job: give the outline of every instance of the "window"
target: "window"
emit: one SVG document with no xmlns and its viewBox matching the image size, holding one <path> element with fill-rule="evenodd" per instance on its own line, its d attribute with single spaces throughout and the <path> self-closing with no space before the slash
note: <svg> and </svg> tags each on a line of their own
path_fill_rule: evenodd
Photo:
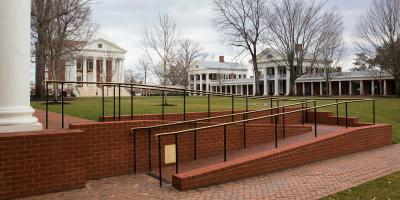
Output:
<svg viewBox="0 0 400 200">
<path fill-rule="evenodd" d="M 96 46 L 100 49 L 101 49 L 103 45 L 100 43 Z"/>
<path fill-rule="evenodd" d="M 88 63 L 87 69 L 88 67 L 88 71 L 93 71 L 93 61 L 91 60 L 89 61 L 88 61 L 87 65 Z"/>
</svg>

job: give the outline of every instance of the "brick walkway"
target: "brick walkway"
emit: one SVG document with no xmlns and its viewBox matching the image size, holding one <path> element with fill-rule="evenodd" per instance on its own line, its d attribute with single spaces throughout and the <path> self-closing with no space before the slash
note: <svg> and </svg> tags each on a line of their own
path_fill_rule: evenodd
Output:
<svg viewBox="0 0 400 200">
<path fill-rule="evenodd" d="M 26 200 L 57 199 L 316 199 L 337 192 L 390 173 L 400 170 L 400 144 L 389 146 L 367 151 L 344 156 L 276 172 L 257 177 L 200 189 L 183 192 L 177 191 L 169 185 L 159 188 L 157 180 L 144 174 L 134 175 L 128 175 L 101 179 L 88 182 L 86 188 L 69 191 L 37 196 L 26 198 Z"/>
<path fill-rule="evenodd" d="M 49 112 L 48 115 L 48 128 L 51 129 L 61 129 L 61 114 L 52 112 Z M 64 127 L 67 128 L 68 128 L 69 124 L 73 123 L 86 122 L 94 122 L 94 121 L 71 116 L 67 115 L 64 115 Z M 42 110 L 36 109 L 33 115 L 33 116 L 37 117 L 40 123 L 42 123 L 44 129 L 45 127 L 45 117 L 46 113 L 45 110 Z"/>
</svg>

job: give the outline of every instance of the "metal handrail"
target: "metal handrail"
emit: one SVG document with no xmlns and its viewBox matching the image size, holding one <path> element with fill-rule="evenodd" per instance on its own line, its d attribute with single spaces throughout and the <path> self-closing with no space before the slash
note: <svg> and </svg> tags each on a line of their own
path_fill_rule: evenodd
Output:
<svg viewBox="0 0 400 200">
<path fill-rule="evenodd" d="M 190 132 L 194 131 L 195 134 L 198 130 L 203 130 L 211 128 L 219 127 L 224 126 L 224 162 L 228 161 L 227 160 L 227 126 L 233 124 L 242 123 L 246 124 L 246 122 L 262 119 L 269 118 L 275 118 L 275 148 L 278 148 L 278 137 L 277 118 L 282 115 L 284 118 L 286 114 L 290 114 L 298 112 L 301 112 L 309 110 L 314 110 L 314 134 L 317 138 L 317 108 L 321 108 L 335 105 L 338 107 L 339 104 L 345 104 L 346 119 L 345 124 L 348 129 L 348 103 L 360 102 L 365 101 L 373 101 L 373 124 L 375 124 L 375 99 L 358 99 L 360 100 L 345 101 L 327 104 L 316 106 L 316 101 L 313 102 L 315 106 L 308 108 L 304 108 L 292 111 L 285 112 L 259 117 L 237 121 L 224 123 L 197 128 L 178 131 L 166 133 L 155 134 L 158 140 L 158 144 L 159 178 L 159 182 L 160 188 L 162 185 L 162 175 L 161 152 L 161 136 L 174 135 L 175 137 L 175 147 L 176 157 L 175 170 L 177 174 L 179 172 L 178 141 L 178 135 L 182 133 Z M 284 133 L 285 128 L 285 124 L 283 122 L 283 138 L 285 138 Z M 136 161 L 134 167 L 136 172 Z M 136 160 L 136 151 L 134 155 Z M 150 154 L 149 159 L 150 163 L 151 156 Z M 196 133 L 194 137 L 196 138 Z M 244 138 L 245 143 L 246 138 Z M 150 133 L 149 138 L 150 140 Z M 196 149 L 195 152 L 196 155 Z"/>
</svg>

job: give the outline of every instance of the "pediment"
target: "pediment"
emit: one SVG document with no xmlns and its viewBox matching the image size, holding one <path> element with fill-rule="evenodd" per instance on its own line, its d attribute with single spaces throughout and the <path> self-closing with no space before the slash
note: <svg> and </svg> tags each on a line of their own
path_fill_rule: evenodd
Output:
<svg viewBox="0 0 400 200">
<path fill-rule="evenodd" d="M 83 48 L 84 50 L 101 51 L 106 51 L 122 53 L 127 53 L 127 50 L 126 50 L 114 43 L 110 41 L 103 38 L 98 38 L 91 41 Z"/>
</svg>

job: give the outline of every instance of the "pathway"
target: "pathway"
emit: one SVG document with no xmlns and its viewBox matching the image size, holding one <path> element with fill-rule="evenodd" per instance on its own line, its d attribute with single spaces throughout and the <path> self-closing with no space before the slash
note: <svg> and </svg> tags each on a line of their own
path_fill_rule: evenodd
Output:
<svg viewBox="0 0 400 200">
<path fill-rule="evenodd" d="M 61 118 L 62 120 L 61 114 L 53 112 L 48 112 L 48 128 L 51 129 L 61 129 Z M 76 123 L 95 122 L 92 120 L 82 119 L 82 118 L 66 115 L 64 115 L 64 127 L 67 128 L 69 127 L 69 124 Z M 45 127 L 45 119 L 46 114 L 45 110 L 42 110 L 36 109 L 33 115 L 33 116 L 37 117 L 40 123 L 42 123 L 44 129 Z"/>
</svg>

